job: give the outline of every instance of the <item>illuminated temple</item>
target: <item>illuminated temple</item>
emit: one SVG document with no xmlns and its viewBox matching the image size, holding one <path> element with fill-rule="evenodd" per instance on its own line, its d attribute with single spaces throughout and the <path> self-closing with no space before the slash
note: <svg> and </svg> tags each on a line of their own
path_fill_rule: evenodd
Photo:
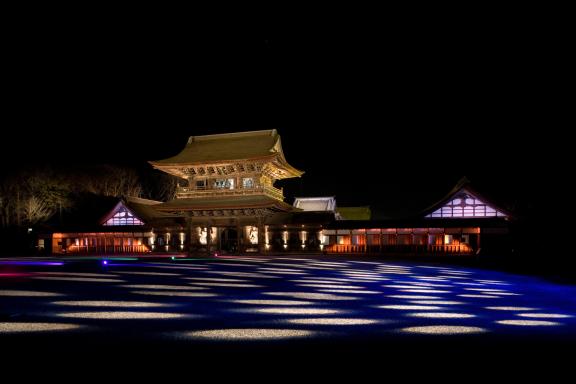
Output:
<svg viewBox="0 0 576 384">
<path fill-rule="evenodd" d="M 464 178 L 443 199 L 416 216 L 384 220 L 371 220 L 370 207 L 338 207 L 334 197 L 297 197 L 292 205 L 285 202 L 282 189 L 275 187 L 275 181 L 302 176 L 303 172 L 291 166 L 283 154 L 280 137 L 276 130 L 257 131 L 190 137 L 184 149 L 174 157 L 150 162 L 153 167 L 182 179 L 174 200 L 163 202 L 136 198 L 110 199 L 104 212 L 94 213 L 93 219 L 67 228 L 60 228 L 40 238 L 38 246 L 59 254 L 108 254 L 179 253 L 192 255 L 301 252 L 369 254 L 435 254 L 474 255 L 485 249 L 506 247 L 510 214 L 475 191 Z"/>
</svg>

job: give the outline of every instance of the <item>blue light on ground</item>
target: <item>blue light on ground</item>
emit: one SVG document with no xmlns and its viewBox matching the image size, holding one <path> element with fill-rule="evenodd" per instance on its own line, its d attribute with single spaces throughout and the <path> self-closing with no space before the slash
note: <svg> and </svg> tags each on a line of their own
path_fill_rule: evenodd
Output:
<svg viewBox="0 0 576 384">
<path fill-rule="evenodd" d="M 61 266 L 65 264 L 63 262 L 53 261 L 18 261 L 9 260 L 5 261 L 0 261 L 0 265 L 25 266 Z"/>
<path fill-rule="evenodd" d="M 27 313 L 26 321 L 11 323 L 8 316 L 0 319 L 0 342 L 3 334 L 26 333 L 41 328 L 43 333 L 82 332 L 90 328 L 95 338 L 123 337 L 122 330 L 130 328 L 131 334 L 145 340 L 152 338 L 184 340 L 188 343 L 233 340 L 268 342 L 288 338 L 344 340 L 367 338 L 373 341 L 408 338 L 474 337 L 479 334 L 499 337 L 518 336 L 529 338 L 549 335 L 560 338 L 576 338 L 576 286 L 560 285 L 537 278 L 459 267 L 435 267 L 404 263 L 344 261 L 333 262 L 311 258 L 228 258 L 231 262 L 216 262 L 212 259 L 190 261 L 172 257 L 171 262 L 137 262 L 115 263 L 113 258 L 103 259 L 104 271 L 89 263 L 74 263 L 58 276 L 41 276 L 33 269 L 47 265 L 64 265 L 53 261 L 27 261 L 17 262 L 36 277 L 15 281 L 8 288 L 0 287 L 0 308 L 7 313 Z M 92 272 L 122 275 L 122 280 L 102 283 Z M 54 304 L 54 296 L 69 297 L 75 311 Z M 61 326 L 63 319 L 73 319 L 75 327 Z M 100 321 L 96 331 L 91 326 L 103 318 L 110 321 Z M 291 276 L 305 272 L 305 277 Z"/>
</svg>

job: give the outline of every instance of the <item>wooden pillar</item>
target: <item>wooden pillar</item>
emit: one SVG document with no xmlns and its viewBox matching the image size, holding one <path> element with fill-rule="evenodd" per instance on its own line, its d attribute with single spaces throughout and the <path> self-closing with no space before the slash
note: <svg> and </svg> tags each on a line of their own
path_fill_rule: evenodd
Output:
<svg viewBox="0 0 576 384">
<path fill-rule="evenodd" d="M 187 227 L 186 232 L 188 239 L 188 255 L 191 257 L 195 250 L 196 236 L 197 238 L 195 228 L 193 224 L 193 217 L 191 212 L 187 212 L 186 215 L 186 223 Z"/>
<path fill-rule="evenodd" d="M 258 249 L 260 254 L 264 254 L 266 252 L 265 241 L 265 231 L 264 218 L 259 216 L 258 221 L 258 227 L 257 225 L 258 231 Z"/>
<path fill-rule="evenodd" d="M 239 254 L 242 253 L 243 249 L 242 250 L 243 243 L 242 239 L 243 239 L 242 227 L 240 224 L 240 218 L 236 219 L 237 240 L 237 251 Z"/>
<path fill-rule="evenodd" d="M 476 253 L 479 255 L 479 253 L 481 245 L 481 230 L 479 230 L 477 236 L 477 246 L 476 250 L 477 249 Z"/>
<path fill-rule="evenodd" d="M 206 230 L 207 235 L 206 238 L 206 251 L 209 257 L 211 254 L 212 237 L 211 234 L 211 226 L 212 222 L 210 221 L 208 221 L 206 225 L 207 225 Z"/>
</svg>

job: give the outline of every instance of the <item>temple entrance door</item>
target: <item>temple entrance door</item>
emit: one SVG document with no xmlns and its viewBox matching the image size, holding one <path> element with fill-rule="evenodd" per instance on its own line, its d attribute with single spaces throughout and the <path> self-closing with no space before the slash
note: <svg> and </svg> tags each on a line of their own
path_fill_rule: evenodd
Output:
<svg viewBox="0 0 576 384">
<path fill-rule="evenodd" d="M 238 238 L 238 234 L 236 229 L 232 228 L 226 228 L 222 230 L 220 237 L 220 244 L 221 250 L 226 252 L 235 253 L 237 250 Z"/>
</svg>

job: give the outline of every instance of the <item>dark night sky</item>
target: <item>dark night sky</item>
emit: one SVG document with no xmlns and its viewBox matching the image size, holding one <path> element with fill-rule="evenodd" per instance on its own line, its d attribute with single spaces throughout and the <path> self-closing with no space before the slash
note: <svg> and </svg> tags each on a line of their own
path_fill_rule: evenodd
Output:
<svg viewBox="0 0 576 384">
<path fill-rule="evenodd" d="M 553 98 L 552 85 L 558 80 L 553 69 L 563 53 L 537 25 L 506 20 L 406 25 L 368 33 L 310 33 L 290 36 L 267 33 L 245 38 L 232 34 L 199 36 L 185 29 L 137 31 L 126 26 L 114 28 L 76 23 L 40 29 L 19 28 L 8 42 L 9 119 L 2 125 L 15 139 L 3 139 L 1 159 L 5 169 L 14 167 L 12 149 L 20 152 L 21 163 L 63 162 L 74 163 L 138 163 L 170 156 L 182 149 L 189 135 L 278 128 L 288 162 L 307 172 L 301 180 L 285 183 L 289 195 L 335 195 L 342 204 L 379 204 L 385 206 L 425 206 L 446 193 L 461 176 L 466 175 L 480 188 L 506 202 L 532 205 L 550 178 L 542 148 L 556 148 L 561 139 L 557 136 L 556 108 L 561 108 Z"/>
</svg>

